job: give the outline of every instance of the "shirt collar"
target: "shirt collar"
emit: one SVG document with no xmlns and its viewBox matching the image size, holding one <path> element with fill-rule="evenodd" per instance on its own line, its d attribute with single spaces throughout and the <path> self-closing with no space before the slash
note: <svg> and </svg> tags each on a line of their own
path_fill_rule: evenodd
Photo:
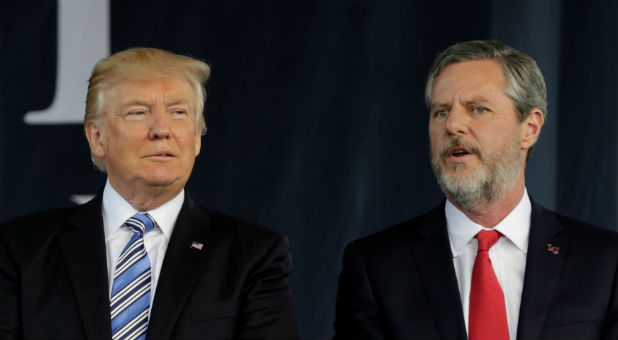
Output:
<svg viewBox="0 0 618 340">
<path fill-rule="evenodd" d="M 520 249 L 525 254 L 527 253 L 528 239 L 530 228 L 531 206 L 530 199 L 525 189 L 522 198 L 516 207 L 501 221 L 493 229 L 485 228 L 469 219 L 466 215 L 447 200 L 445 206 L 445 215 L 447 222 L 447 227 L 453 255 L 455 258 L 460 254 L 466 244 L 481 230 L 497 230 Z"/>
<path fill-rule="evenodd" d="M 130 217 L 139 212 L 112 187 L 108 178 L 103 192 L 102 209 L 106 239 L 123 225 Z M 156 222 L 156 224 L 167 239 L 169 240 L 178 216 L 184 202 L 184 188 L 178 195 L 158 208 L 152 210 L 146 211 Z"/>
</svg>

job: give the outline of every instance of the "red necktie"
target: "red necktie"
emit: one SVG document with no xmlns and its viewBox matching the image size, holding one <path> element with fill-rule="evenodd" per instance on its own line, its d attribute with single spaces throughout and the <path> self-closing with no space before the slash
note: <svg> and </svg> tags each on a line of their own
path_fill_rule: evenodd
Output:
<svg viewBox="0 0 618 340">
<path fill-rule="evenodd" d="M 490 339 L 509 339 L 508 327 L 506 314 L 505 301 L 503 293 L 492 266 L 488 252 L 491 247 L 497 242 L 501 235 L 496 231 L 482 230 L 475 236 L 478 240 L 478 250 L 473 268 L 471 289 L 469 300 L 469 339 L 473 340 Z"/>
</svg>

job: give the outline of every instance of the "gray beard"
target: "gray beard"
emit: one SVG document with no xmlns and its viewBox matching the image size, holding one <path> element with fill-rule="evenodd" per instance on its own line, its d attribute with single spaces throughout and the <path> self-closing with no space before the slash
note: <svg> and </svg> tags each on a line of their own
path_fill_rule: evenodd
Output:
<svg viewBox="0 0 618 340">
<path fill-rule="evenodd" d="M 432 156 L 432 167 L 438 183 L 445 195 L 459 208 L 472 213 L 478 214 L 490 204 L 504 197 L 507 192 L 512 189 L 520 173 L 521 165 L 521 156 L 517 138 L 520 133 L 516 133 L 500 151 L 488 156 L 483 155 L 479 149 L 466 143 L 461 137 L 453 137 L 440 153 Z M 454 146 L 465 146 L 473 150 L 480 159 L 480 165 L 477 170 L 467 176 L 462 174 L 465 169 L 464 163 L 457 165 L 454 173 L 448 173 L 444 170 L 448 150 Z"/>
</svg>

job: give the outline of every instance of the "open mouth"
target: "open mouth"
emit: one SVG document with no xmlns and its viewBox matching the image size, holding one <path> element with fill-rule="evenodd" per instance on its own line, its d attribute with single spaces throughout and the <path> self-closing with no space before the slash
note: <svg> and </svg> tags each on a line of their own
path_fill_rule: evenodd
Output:
<svg viewBox="0 0 618 340">
<path fill-rule="evenodd" d="M 469 150 L 465 148 L 460 147 L 456 147 L 456 148 L 451 149 L 449 153 L 448 154 L 449 156 L 458 158 L 461 157 L 471 154 L 473 153 Z"/>
</svg>

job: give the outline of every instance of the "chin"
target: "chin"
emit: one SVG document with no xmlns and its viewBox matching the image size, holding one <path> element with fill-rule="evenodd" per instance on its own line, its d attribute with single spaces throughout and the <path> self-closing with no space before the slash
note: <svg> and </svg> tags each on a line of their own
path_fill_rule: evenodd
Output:
<svg viewBox="0 0 618 340">
<path fill-rule="evenodd" d="M 171 185 L 178 181 L 180 178 L 180 176 L 164 171 L 153 171 L 144 177 L 144 182 L 151 186 L 159 186 L 163 187 Z"/>
<path fill-rule="evenodd" d="M 466 176 L 475 171 L 472 168 L 464 163 L 452 163 L 448 164 L 448 163 L 442 166 L 443 172 L 451 176 Z"/>
</svg>

